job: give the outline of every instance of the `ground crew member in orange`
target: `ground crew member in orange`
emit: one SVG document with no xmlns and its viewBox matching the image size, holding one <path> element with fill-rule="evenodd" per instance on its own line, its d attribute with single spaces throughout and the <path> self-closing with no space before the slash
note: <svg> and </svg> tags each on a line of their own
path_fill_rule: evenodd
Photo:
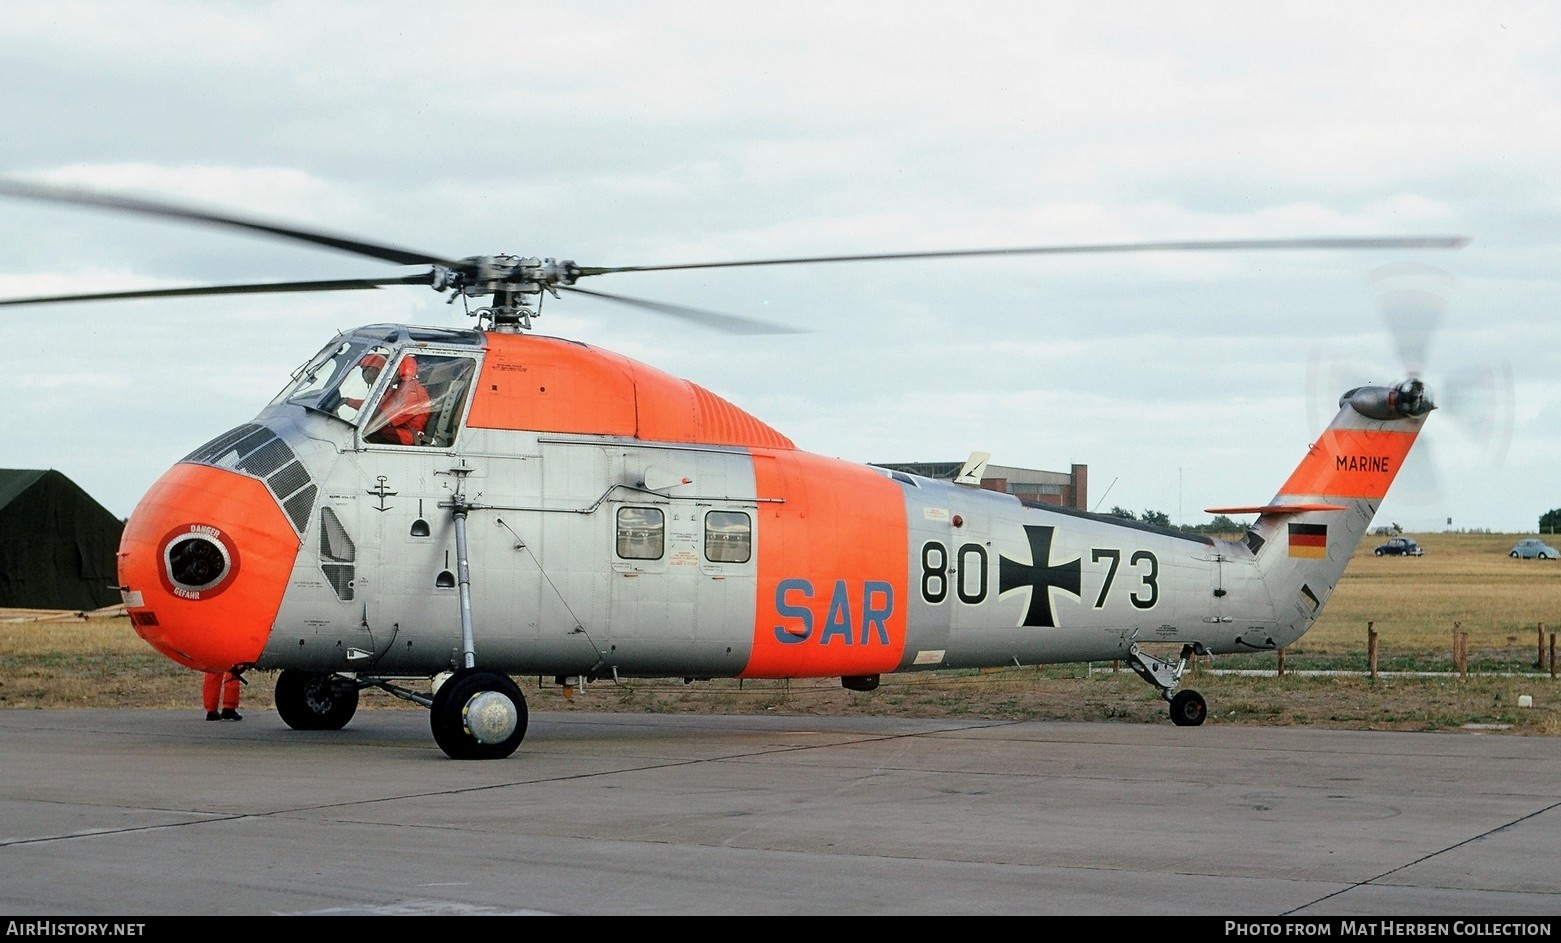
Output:
<svg viewBox="0 0 1561 943">
<path fill-rule="evenodd" d="M 207 721 L 227 720 L 240 721 L 242 717 L 237 711 L 240 698 L 240 680 L 230 672 L 205 672 L 203 684 L 203 699 Z"/>
</svg>

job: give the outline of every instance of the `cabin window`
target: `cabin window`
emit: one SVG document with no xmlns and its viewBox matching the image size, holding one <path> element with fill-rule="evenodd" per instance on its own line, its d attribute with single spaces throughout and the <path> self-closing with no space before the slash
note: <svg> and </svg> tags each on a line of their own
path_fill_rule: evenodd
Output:
<svg viewBox="0 0 1561 943">
<path fill-rule="evenodd" d="M 665 538 L 665 525 L 663 512 L 658 508 L 624 507 L 617 511 L 616 553 L 620 558 L 652 560 L 661 558 L 664 552 Z"/>
<path fill-rule="evenodd" d="M 746 563 L 751 559 L 752 541 L 752 530 L 751 519 L 747 513 L 731 511 L 710 511 L 705 518 L 705 558 L 711 562 Z"/>
</svg>

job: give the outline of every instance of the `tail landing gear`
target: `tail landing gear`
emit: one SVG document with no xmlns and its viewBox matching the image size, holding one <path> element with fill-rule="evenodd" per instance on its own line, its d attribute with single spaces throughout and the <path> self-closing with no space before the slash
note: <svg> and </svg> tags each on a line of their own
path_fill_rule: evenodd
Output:
<svg viewBox="0 0 1561 943">
<path fill-rule="evenodd" d="M 1176 726 L 1200 726 L 1207 717 L 1207 706 L 1203 697 L 1195 691 L 1185 690 L 1172 694 L 1187 666 L 1189 659 L 1196 654 L 1205 654 L 1206 650 L 1198 643 L 1189 643 L 1183 647 L 1178 662 L 1174 664 L 1143 651 L 1135 644 L 1129 650 L 1127 661 L 1136 673 L 1159 690 L 1161 697 L 1169 702 L 1171 719 Z"/>
<path fill-rule="evenodd" d="M 1170 700 L 1170 717 L 1176 726 L 1200 726 L 1207 717 L 1207 706 L 1205 700 L 1198 692 L 1191 690 L 1184 690 L 1175 694 Z"/>
</svg>

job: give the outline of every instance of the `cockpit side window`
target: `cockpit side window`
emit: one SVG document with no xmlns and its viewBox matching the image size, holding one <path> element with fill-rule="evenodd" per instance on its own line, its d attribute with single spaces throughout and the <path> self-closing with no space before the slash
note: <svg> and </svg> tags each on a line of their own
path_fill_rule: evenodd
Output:
<svg viewBox="0 0 1561 943">
<path fill-rule="evenodd" d="M 429 394 L 432 410 L 426 433 L 426 446 L 441 448 L 453 445 L 476 374 L 475 361 L 468 357 L 425 357 L 424 382 Z"/>
<path fill-rule="evenodd" d="M 475 361 L 468 357 L 437 355 L 413 351 L 403 352 L 398 358 L 372 351 L 362 358 L 359 371 L 363 388 L 379 390 L 377 398 L 360 423 L 363 436 L 367 443 L 445 448 L 453 444 L 475 370 Z M 344 394 L 342 402 L 361 411 L 363 399 Z M 388 367 L 389 379 L 380 379 Z"/>
<path fill-rule="evenodd" d="M 426 344 L 409 344 L 400 327 L 392 330 L 365 329 L 337 337 L 294 374 L 292 381 L 271 403 L 301 406 L 357 426 L 365 443 L 447 448 L 454 443 L 477 371 L 477 356 L 428 352 Z M 459 343 L 464 337 L 456 337 L 449 342 Z"/>
</svg>

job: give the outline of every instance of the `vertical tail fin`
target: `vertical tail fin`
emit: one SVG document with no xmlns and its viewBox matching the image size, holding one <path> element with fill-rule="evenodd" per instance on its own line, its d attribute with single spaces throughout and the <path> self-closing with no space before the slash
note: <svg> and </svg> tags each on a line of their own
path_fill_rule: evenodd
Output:
<svg viewBox="0 0 1561 943">
<path fill-rule="evenodd" d="M 1316 441 L 1268 506 L 1224 510 L 1259 514 L 1247 544 L 1258 552 L 1257 565 L 1276 605 L 1278 645 L 1287 644 L 1311 626 L 1333 590 L 1410 451 L 1429 413 L 1436 407 L 1423 382 L 1412 378 L 1392 387 L 1363 387 L 1348 391 L 1341 397 L 1339 413 Z"/>
<path fill-rule="evenodd" d="M 1393 387 L 1362 387 L 1345 393 L 1340 401 L 1340 411 L 1275 497 L 1274 505 L 1343 500 L 1374 513 L 1398 473 L 1428 415 L 1436 407 L 1422 381 L 1413 378 Z"/>
</svg>

